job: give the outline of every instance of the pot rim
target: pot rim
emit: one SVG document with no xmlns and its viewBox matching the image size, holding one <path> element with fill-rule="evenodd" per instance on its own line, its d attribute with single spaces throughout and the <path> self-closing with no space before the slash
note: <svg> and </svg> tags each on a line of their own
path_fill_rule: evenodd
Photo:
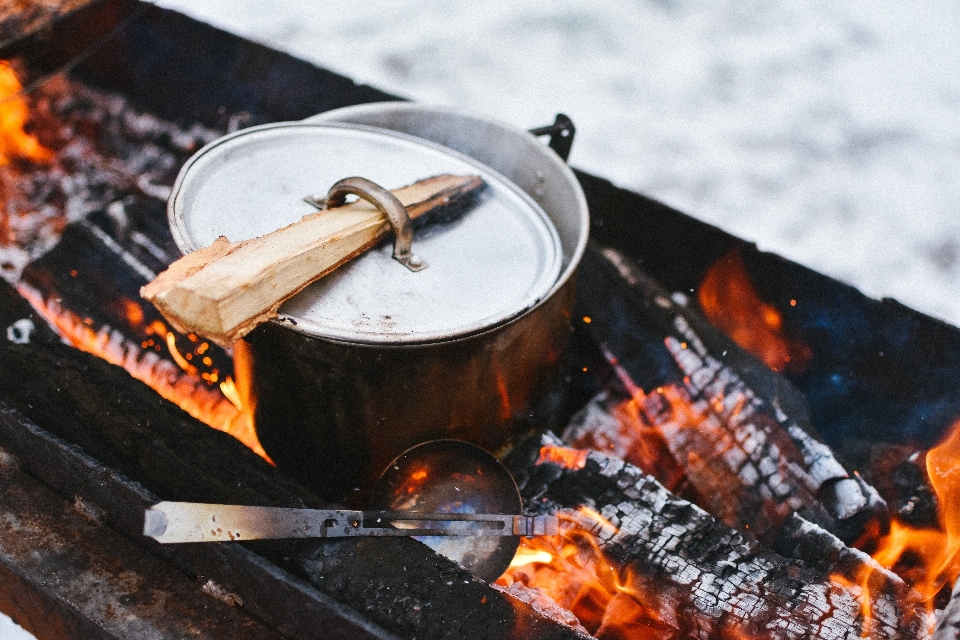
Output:
<svg viewBox="0 0 960 640">
<path fill-rule="evenodd" d="M 479 115 L 464 109 L 399 100 L 366 103 L 343 107 L 319 113 L 304 119 L 303 122 L 338 122 L 385 129 L 410 135 L 450 148 L 487 166 L 504 177 L 532 197 L 545 211 L 560 232 L 561 248 L 564 255 L 561 272 L 554 285 L 538 303 L 504 324 L 515 322 L 540 307 L 566 285 L 573 277 L 586 249 L 589 234 L 590 222 L 589 210 L 585 194 L 571 167 L 554 152 L 529 132 L 497 119 Z M 565 235 L 554 213 L 554 207 L 545 206 L 543 195 L 519 185 L 503 167 L 485 157 L 478 157 L 469 149 L 452 145 L 429 132 L 412 133 L 402 128 L 393 128 L 386 122 L 373 124 L 372 119 L 386 116 L 391 113 L 461 120 L 479 127 L 489 127 L 509 137 L 528 152 L 536 153 L 540 160 L 570 185 L 573 202 L 570 212 L 575 214 L 573 220 L 577 229 L 573 241 Z M 485 333 L 491 329 L 487 328 L 480 333 Z"/>
<path fill-rule="evenodd" d="M 184 199 L 197 191 L 186 186 L 191 180 L 195 181 L 196 168 L 215 162 L 224 153 L 234 153 L 237 140 L 274 130 L 287 131 L 298 129 L 311 130 L 320 129 L 353 131 L 363 135 L 373 134 L 382 138 L 396 140 L 401 146 L 410 144 L 447 158 L 461 167 L 471 168 L 487 178 L 488 184 L 496 188 L 500 198 L 517 199 L 515 207 L 525 200 L 533 217 L 528 224 L 552 240 L 556 252 L 553 264 L 539 277 L 534 289 L 525 294 L 519 307 L 509 306 L 481 321 L 472 322 L 453 329 L 429 330 L 422 335 L 404 333 L 376 335 L 368 331 L 344 331 L 335 327 L 327 327 L 299 311 L 280 312 L 273 322 L 311 338 L 350 344 L 376 346 L 410 346 L 441 343 L 486 333 L 510 323 L 535 308 L 552 295 L 563 269 L 563 247 L 555 229 L 551 228 L 552 220 L 528 193 L 493 169 L 473 158 L 449 148 L 419 137 L 382 128 L 353 123 L 305 121 L 291 121 L 265 124 L 243 129 L 221 137 L 200 149 L 183 165 L 173 186 L 167 207 L 168 219 L 174 240 L 183 253 L 189 253 L 201 247 L 187 225 L 189 211 L 185 209 Z M 552 251 L 545 248 L 547 256 Z"/>
</svg>

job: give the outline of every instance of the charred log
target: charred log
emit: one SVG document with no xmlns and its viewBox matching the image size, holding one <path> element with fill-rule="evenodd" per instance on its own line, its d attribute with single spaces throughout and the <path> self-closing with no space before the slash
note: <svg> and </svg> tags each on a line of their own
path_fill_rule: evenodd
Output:
<svg viewBox="0 0 960 640">
<path fill-rule="evenodd" d="M 960 580 L 958 580 L 953 589 L 949 602 L 940 615 L 932 640 L 955 640 L 960 639 Z"/>
<path fill-rule="evenodd" d="M 622 396 L 599 399 L 573 421 L 563 438 L 576 446 L 591 445 L 591 430 L 598 426 L 612 433 L 602 438 L 606 443 L 615 440 L 617 432 L 644 446 L 667 447 L 678 468 L 697 493 L 698 503 L 729 525 L 751 533 L 761 540 L 772 535 L 794 511 L 848 541 L 859 538 L 867 522 L 873 519 L 886 526 L 886 506 L 875 490 L 843 467 L 827 447 L 815 438 L 807 417 L 804 398 L 791 385 L 706 322 L 696 311 L 676 301 L 627 259 L 613 250 L 593 248 L 586 252 L 581 270 L 583 314 L 591 319 L 587 328 L 601 345 L 621 380 Z M 627 456 L 628 461 L 643 465 L 643 459 Z M 715 487 L 726 488 L 721 496 Z"/>
<path fill-rule="evenodd" d="M 860 550 L 847 546 L 835 536 L 818 526 L 794 514 L 787 521 L 778 532 L 770 547 L 785 558 L 802 561 L 806 566 L 827 575 L 834 577 L 841 577 L 851 584 L 865 584 L 872 589 L 886 589 L 885 585 L 891 585 L 892 590 L 901 593 L 908 593 L 909 589 L 903 580 L 898 575 L 882 566 L 867 554 Z"/>
<path fill-rule="evenodd" d="M 76 497 L 71 503 L 16 469 L 13 457 L 0 449 L 0 582 L 6 586 L 0 596 L 0 603 L 23 627 L 43 638 L 121 639 L 128 638 L 264 639 L 277 640 L 282 637 L 242 610 L 224 594 L 210 595 L 196 582 L 101 523 L 99 510 Z"/>
<path fill-rule="evenodd" d="M 0 422 L 0 444 L 24 459 L 22 429 L 12 418 L 20 415 L 136 481 L 158 499 L 286 506 L 319 506 L 322 501 L 289 480 L 234 439 L 195 420 L 117 367 L 58 343 L 33 343 L 25 345 L 5 344 L 0 348 L 0 400 L 9 407 Z M 259 555 L 314 584 L 324 597 L 330 597 L 390 632 L 419 637 L 519 637 L 544 638 L 579 637 L 575 631 L 542 618 L 520 602 L 476 580 L 472 575 L 414 540 L 370 539 L 366 540 L 259 543 L 237 548 L 255 551 L 256 555 L 239 559 L 230 548 L 216 545 L 207 550 L 171 549 L 168 556 L 188 571 L 194 554 L 211 554 L 205 565 L 215 565 L 220 557 L 228 568 L 222 582 L 230 590 L 234 584 L 255 588 L 256 565 L 270 565 Z M 131 498 L 116 499 L 111 510 L 103 507 L 110 521 L 134 539 L 156 551 L 156 545 L 139 535 L 142 511 L 130 513 Z M 36 463 L 27 470 L 58 483 L 68 492 L 75 481 L 62 463 L 45 467 L 38 448 Z M 354 637 L 363 633 L 355 622 L 347 622 L 327 605 L 325 625 L 332 636 Z M 109 503 L 110 484 L 93 483 L 91 499 Z M 262 610 L 267 619 L 276 613 Z M 428 593 L 431 604 L 423 606 Z"/>
<path fill-rule="evenodd" d="M 782 638 L 859 638 L 866 633 L 872 638 L 918 638 L 926 635 L 928 623 L 920 598 L 897 579 L 885 573 L 875 574 L 868 594 L 860 584 L 851 584 L 843 577 L 851 558 L 841 556 L 829 568 L 788 559 L 765 549 L 688 502 L 671 495 L 663 486 L 634 466 L 596 452 L 588 453 L 581 468 L 565 468 L 551 462 L 533 463 L 537 451 L 518 454 L 511 461 L 527 505 L 543 512 L 558 512 L 575 525 L 592 532 L 608 559 L 620 566 L 621 575 L 633 577 L 628 591 L 674 613 L 676 637 L 705 638 L 737 637 Z M 871 619 L 865 619 L 861 599 L 869 596 Z M 597 513 L 583 512 L 584 505 Z"/>
</svg>

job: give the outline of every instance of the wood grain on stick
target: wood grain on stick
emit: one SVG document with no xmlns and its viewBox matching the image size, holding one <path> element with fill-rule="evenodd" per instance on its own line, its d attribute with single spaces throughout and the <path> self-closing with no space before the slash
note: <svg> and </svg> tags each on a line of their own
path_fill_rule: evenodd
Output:
<svg viewBox="0 0 960 640">
<path fill-rule="evenodd" d="M 197 333 L 223 346 L 229 346 L 258 325 L 276 316 L 279 306 L 306 286 L 377 244 L 391 230 L 385 217 L 375 206 L 362 199 L 347 205 L 307 215 L 299 221 L 258 238 L 232 243 L 222 235 L 210 246 L 183 257 L 141 290 L 142 297 L 154 304 L 175 328 L 185 333 Z M 477 176 L 440 175 L 391 191 L 406 208 L 412 220 L 443 207 L 453 205 L 478 192 L 485 183 Z"/>
</svg>

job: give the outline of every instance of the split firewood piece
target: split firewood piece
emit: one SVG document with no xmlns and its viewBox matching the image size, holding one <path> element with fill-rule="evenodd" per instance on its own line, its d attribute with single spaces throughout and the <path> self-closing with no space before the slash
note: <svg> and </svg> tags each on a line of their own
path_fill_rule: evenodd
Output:
<svg viewBox="0 0 960 640">
<path fill-rule="evenodd" d="M 383 213 L 364 199 L 349 204 L 308 215 L 297 222 L 258 238 L 233 243 L 221 236 L 212 245 L 183 257 L 141 290 L 141 296 L 155 305 L 173 326 L 184 333 L 197 333 L 222 346 L 229 346 L 258 325 L 274 317 L 281 304 L 311 283 L 376 245 L 389 231 L 390 227 Z M 411 220 L 450 207 L 459 207 L 482 189 L 484 182 L 479 176 L 440 175 L 391 191 L 405 207 Z"/>
<path fill-rule="evenodd" d="M 695 505 L 674 495 L 637 467 L 598 452 L 566 448 L 548 434 L 530 446 L 519 448 L 507 462 L 518 481 L 527 510 L 542 513 L 555 513 L 561 516 L 561 531 L 588 531 L 608 562 L 612 562 L 624 583 L 619 590 L 637 601 L 639 608 L 654 609 L 650 615 L 674 629 L 673 638 L 761 637 L 780 640 L 862 638 L 901 639 L 926 637 L 931 622 L 920 596 L 896 576 L 881 569 L 863 574 L 857 569 L 875 564 L 868 557 L 852 552 L 837 553 L 835 564 L 825 560 L 816 566 L 783 557 L 730 528 Z M 837 538 L 830 539 L 825 548 L 843 546 Z M 862 583 L 848 579 L 852 574 L 863 578 Z"/>
<path fill-rule="evenodd" d="M 642 457 L 645 451 L 666 449 L 692 489 L 700 506 L 726 523 L 766 543 L 792 513 L 797 513 L 848 542 L 859 538 L 870 520 L 886 525 L 887 507 L 879 494 L 856 474 L 848 472 L 828 447 L 814 437 L 801 393 L 711 325 L 693 309 L 677 301 L 625 257 L 612 250 L 589 247 L 579 271 L 581 312 L 593 320 L 587 327 L 623 384 L 596 398 L 573 420 L 563 436 L 566 443 L 614 453 L 654 474 L 658 472 Z"/>
</svg>

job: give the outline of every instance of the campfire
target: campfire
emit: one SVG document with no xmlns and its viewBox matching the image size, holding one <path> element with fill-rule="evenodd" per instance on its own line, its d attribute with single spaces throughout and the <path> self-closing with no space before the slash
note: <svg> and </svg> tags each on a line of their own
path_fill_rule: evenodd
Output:
<svg viewBox="0 0 960 640">
<path fill-rule="evenodd" d="M 490 587 L 409 540 L 319 542 L 303 547 L 265 546 L 230 552 L 231 563 L 271 575 L 222 587 L 235 576 L 199 552 L 163 551 L 164 558 L 204 581 L 204 591 L 290 637 L 312 637 L 276 607 L 294 590 L 329 629 L 345 618 L 370 637 L 458 634 L 469 628 L 527 637 L 688 638 L 955 638 L 960 605 L 950 594 L 960 572 L 960 526 L 955 468 L 960 451 L 960 403 L 948 381 L 895 393 L 895 405 L 871 392 L 870 382 L 914 365 L 892 349 L 862 367 L 861 379 L 841 378 L 837 371 L 858 357 L 859 342 L 843 357 L 827 348 L 837 339 L 822 321 L 839 299 L 860 319 L 888 314 L 887 328 L 920 322 L 900 344 L 914 345 L 918 335 L 947 337 L 923 369 L 956 376 L 960 367 L 957 331 L 897 309 L 877 311 L 839 285 L 779 260 L 758 279 L 758 252 L 680 216 L 661 238 L 623 247 L 630 228 L 664 212 L 591 176 L 580 175 L 599 223 L 579 275 L 578 304 L 566 375 L 546 416 L 503 455 L 520 488 L 526 513 L 559 515 L 560 535 L 525 538 L 509 569 Z M 234 469 L 218 468 L 230 481 L 167 479 L 138 447 L 186 471 L 214 462 L 183 464 L 148 424 L 78 436 L 85 443 L 110 442 L 99 449 L 113 465 L 165 498 L 256 502 L 276 506 L 318 506 L 323 502 L 273 469 L 256 436 L 248 348 L 242 340 L 225 350 L 199 335 L 174 331 L 137 291 L 179 256 L 165 221 L 164 202 L 180 165 L 203 144 L 256 119 L 247 112 L 222 110 L 212 119 L 163 119 L 124 95 L 68 74 L 49 75 L 24 90 L 20 78 L 35 75 L 26 59 L 0 62 L 0 274 L 44 328 L 24 317 L 6 326 L 8 368 L 2 404 L 42 424 L 45 415 L 15 383 L 18 376 L 40 381 L 28 363 L 60 363 L 74 357 L 38 337 L 52 330 L 65 344 L 117 367 L 213 430 L 230 434 L 260 459 L 245 458 L 220 436 L 196 435 L 187 419 L 161 409 L 166 421 L 182 425 L 174 438 L 205 438 L 201 457 L 245 460 Z M 147 504 L 147 493 L 120 482 L 96 517 L 128 533 L 137 527 L 119 505 Z M 42 460 L 80 460 L 73 449 L 52 445 L 19 455 L 24 470 Z M 853 428 L 851 414 L 860 409 L 869 421 L 890 411 L 892 438 L 875 437 L 885 426 Z M 76 360 L 92 381 L 124 380 L 89 360 Z M 625 203 L 646 214 L 620 220 L 612 214 Z M 446 605 L 467 612 L 459 624 L 439 611 Z M 52 467 L 41 473 L 53 484 L 69 482 Z M 264 478 L 261 490 L 244 488 L 245 476 Z M 102 387 L 90 396 L 109 399 L 114 390 Z M 28 441 L 5 436 L 0 445 Z M 698 264 L 681 253 L 700 254 Z"/>
</svg>

